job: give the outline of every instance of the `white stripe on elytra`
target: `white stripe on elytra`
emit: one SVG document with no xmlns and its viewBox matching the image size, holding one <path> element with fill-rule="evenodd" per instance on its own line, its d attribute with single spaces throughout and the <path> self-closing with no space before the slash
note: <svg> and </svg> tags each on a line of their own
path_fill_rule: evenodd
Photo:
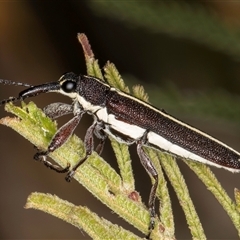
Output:
<svg viewBox="0 0 240 240">
<path fill-rule="evenodd" d="M 179 156 L 183 158 L 189 159 L 214 166 L 219 168 L 223 168 L 233 172 L 239 172 L 240 170 L 236 169 L 229 168 L 215 163 L 197 155 L 197 154 L 191 152 L 169 141 L 155 133 L 150 131 L 147 135 L 148 142 L 157 149 L 162 150 L 174 155 Z M 133 139 L 136 140 L 140 139 L 144 134 L 146 130 L 140 127 L 126 123 L 122 121 L 116 119 L 114 115 L 110 114 L 108 116 L 107 110 L 106 108 L 102 108 L 96 112 L 96 114 L 98 118 L 106 123 L 112 128 L 120 133 Z M 117 140 L 119 141 L 119 137 L 116 137 L 107 127 L 106 131 L 108 135 L 109 134 Z M 123 142 L 125 141 L 120 141 Z"/>
<path fill-rule="evenodd" d="M 148 140 L 149 143 L 157 147 L 161 150 L 163 150 L 171 154 L 179 156 L 183 158 L 189 159 L 195 161 L 214 166 L 219 168 L 223 168 L 232 172 L 240 172 L 240 170 L 238 169 L 234 169 L 217 164 L 202 157 L 183 148 L 177 145 L 172 143 L 164 138 L 153 132 L 149 132 L 147 136 Z"/>
<path fill-rule="evenodd" d="M 178 124 L 188 128 L 196 132 L 209 139 L 210 139 L 234 152 L 239 155 L 240 155 L 240 153 L 235 150 L 222 142 L 207 134 L 185 123 L 167 114 L 162 111 L 161 111 L 147 103 L 143 101 L 125 93 L 114 88 L 111 88 L 112 91 L 116 91 L 118 94 L 130 99 L 131 99 L 151 109 L 165 117 L 169 119 Z"/>
</svg>

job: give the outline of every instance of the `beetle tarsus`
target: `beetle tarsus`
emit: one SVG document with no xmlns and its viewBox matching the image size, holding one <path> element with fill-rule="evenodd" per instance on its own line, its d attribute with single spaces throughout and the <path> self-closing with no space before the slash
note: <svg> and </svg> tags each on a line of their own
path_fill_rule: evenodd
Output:
<svg viewBox="0 0 240 240">
<path fill-rule="evenodd" d="M 64 173 L 69 172 L 70 166 L 71 166 L 69 162 L 65 168 L 63 168 L 57 165 L 53 164 L 49 161 L 46 160 L 47 156 L 47 152 L 39 152 L 34 155 L 34 159 L 37 161 L 39 161 L 43 163 L 46 167 L 59 173 Z"/>
</svg>

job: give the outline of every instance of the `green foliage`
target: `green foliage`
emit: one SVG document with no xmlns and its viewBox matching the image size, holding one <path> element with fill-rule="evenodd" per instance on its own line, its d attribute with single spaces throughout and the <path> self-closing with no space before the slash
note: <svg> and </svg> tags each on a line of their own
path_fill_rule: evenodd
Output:
<svg viewBox="0 0 240 240">
<path fill-rule="evenodd" d="M 143 203 L 139 194 L 135 189 L 134 179 L 128 147 L 124 144 L 120 144 L 114 140 L 110 139 L 117 159 L 120 171 L 120 175 L 99 156 L 94 152 L 89 158 L 77 171 L 74 179 L 84 186 L 103 203 L 120 216 L 144 234 L 148 234 L 149 214 L 147 207 Z M 175 239 L 174 215 L 171 204 L 166 178 L 168 178 L 175 191 L 186 218 L 193 239 L 206 239 L 202 226 L 188 192 L 187 186 L 183 177 L 174 158 L 168 155 L 155 151 L 151 149 L 145 148 L 158 172 L 159 176 L 159 183 L 157 191 L 157 197 L 160 201 L 160 216 L 156 217 L 156 226 L 151 235 L 151 239 Z M 88 208 L 74 205 L 55 196 L 41 193 L 32 193 L 29 197 L 25 208 L 34 208 L 51 214 L 85 231 L 94 239 L 139 239 L 138 236 L 121 227 L 113 224 L 91 212 Z M 57 131 L 56 123 L 44 115 L 32 102 L 27 105 L 23 104 L 22 108 L 17 107 L 12 104 L 6 104 L 6 110 L 18 117 L 8 117 L 1 119 L 0 123 L 10 127 L 22 135 L 40 149 L 45 150 L 49 144 L 53 135 Z M 239 191 L 235 190 L 236 203 L 229 198 L 229 197 L 208 167 L 199 163 L 195 163 L 186 161 L 189 166 L 199 177 L 206 186 L 215 196 L 229 215 L 240 236 Z M 79 138 L 74 135 L 61 147 L 49 156 L 61 166 L 64 167 L 69 163 L 73 166 L 84 156 L 85 152 L 83 143 Z M 84 34 L 79 34 L 78 38 L 83 47 L 88 73 L 102 78 L 102 74 L 86 37 Z M 114 86 L 120 88 L 126 92 L 130 91 L 125 85 L 119 73 L 113 64 L 107 63 L 104 69 L 106 79 Z M 142 87 L 137 86 L 133 88 L 133 94 L 147 102 L 148 98 Z M 164 169 L 166 176 L 162 173 Z"/>
</svg>

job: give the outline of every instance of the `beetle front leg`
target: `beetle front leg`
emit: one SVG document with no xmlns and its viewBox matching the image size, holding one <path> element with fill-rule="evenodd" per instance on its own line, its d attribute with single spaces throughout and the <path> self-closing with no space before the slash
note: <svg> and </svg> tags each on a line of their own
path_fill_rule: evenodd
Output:
<svg viewBox="0 0 240 240">
<path fill-rule="evenodd" d="M 74 110 L 73 104 L 69 104 L 58 102 L 56 103 L 54 103 L 50 104 L 43 108 L 43 110 L 46 115 L 47 116 L 52 119 L 56 119 L 60 117 L 68 114 L 72 114 Z"/>
<path fill-rule="evenodd" d="M 35 161 L 36 160 L 44 163 L 44 165 L 53 170 L 54 170 L 59 173 L 64 173 L 69 171 L 70 165 L 70 164 L 65 168 L 61 168 L 60 166 L 52 164 L 52 163 L 46 160 L 47 156 L 65 143 L 73 133 L 73 132 L 79 123 L 84 113 L 83 111 L 77 114 L 69 121 L 60 128 L 53 137 L 46 151 L 36 153 L 34 156 Z"/>
</svg>

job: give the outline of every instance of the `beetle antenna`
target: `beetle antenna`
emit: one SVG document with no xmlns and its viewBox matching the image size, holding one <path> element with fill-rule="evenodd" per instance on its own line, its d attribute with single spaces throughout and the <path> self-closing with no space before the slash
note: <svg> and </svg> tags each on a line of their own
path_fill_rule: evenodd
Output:
<svg viewBox="0 0 240 240">
<path fill-rule="evenodd" d="M 8 85 L 19 86 L 28 87 L 32 87 L 34 86 L 26 83 L 17 82 L 4 79 L 0 79 L 0 84 Z M 11 97 L 7 99 L 2 99 L 4 100 L 0 101 L 0 106 L 10 102 L 14 102 L 18 101 L 22 99 L 22 97 Z"/>
<path fill-rule="evenodd" d="M 0 84 L 8 85 L 21 86 L 27 87 L 31 87 L 34 86 L 26 83 L 17 82 L 3 79 L 2 79 L 0 79 Z"/>
<path fill-rule="evenodd" d="M 22 99 L 21 97 L 11 97 L 7 99 L 2 99 L 4 100 L 0 101 L 0 106 L 10 102 L 14 102 L 18 101 Z"/>
</svg>

